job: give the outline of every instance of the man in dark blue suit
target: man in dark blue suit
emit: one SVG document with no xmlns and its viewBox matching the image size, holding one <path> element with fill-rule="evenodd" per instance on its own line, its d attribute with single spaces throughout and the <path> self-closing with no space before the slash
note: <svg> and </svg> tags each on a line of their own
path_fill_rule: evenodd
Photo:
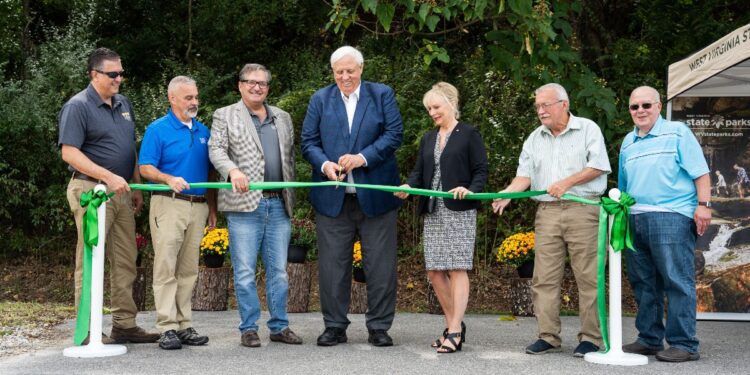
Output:
<svg viewBox="0 0 750 375">
<path fill-rule="evenodd" d="M 346 330 L 350 322 L 347 317 L 349 307 L 352 275 L 353 245 L 358 235 L 362 245 L 363 265 L 367 281 L 367 303 L 366 323 L 369 334 L 368 342 L 375 346 L 391 346 L 393 342 L 387 331 L 391 326 L 395 312 L 396 297 L 397 209 L 401 201 L 390 193 L 367 189 L 323 187 L 311 189 L 311 199 L 316 215 L 319 256 L 319 277 L 321 308 L 324 318 L 325 330 L 316 343 L 321 346 L 333 346 L 347 341 Z M 363 66 L 363 56 L 356 48 L 346 46 L 338 49 L 330 56 L 335 83 L 319 90 L 311 98 L 302 129 L 302 150 L 304 158 L 313 166 L 313 181 L 335 180 L 367 184 L 398 185 L 400 181 L 395 154 L 402 141 L 403 125 L 393 89 L 383 84 L 361 81 Z"/>
</svg>

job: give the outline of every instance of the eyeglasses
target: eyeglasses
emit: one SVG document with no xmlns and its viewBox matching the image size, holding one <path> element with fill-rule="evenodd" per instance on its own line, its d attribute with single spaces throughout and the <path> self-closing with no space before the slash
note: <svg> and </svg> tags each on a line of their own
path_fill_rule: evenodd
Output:
<svg viewBox="0 0 750 375">
<path fill-rule="evenodd" d="M 250 87 L 251 88 L 257 85 L 259 88 L 264 89 L 268 87 L 269 83 L 265 81 L 245 80 L 240 80 L 240 82 L 244 83 Z"/>
<path fill-rule="evenodd" d="M 645 102 L 647 103 L 635 104 L 631 104 L 629 107 L 630 111 L 636 111 L 640 108 L 638 107 L 645 109 L 643 110 L 647 110 L 651 109 L 652 105 L 657 103 L 659 102 Z"/>
<path fill-rule="evenodd" d="M 117 79 L 115 78 L 122 76 L 124 79 L 124 73 L 126 72 L 122 71 L 117 72 L 115 71 L 110 72 L 106 72 L 99 70 L 95 69 L 95 71 L 101 74 L 103 74 L 107 76 L 112 79 Z"/>
<path fill-rule="evenodd" d="M 544 108 L 545 110 L 549 107 L 553 105 L 564 101 L 562 100 L 557 100 L 557 101 L 549 103 L 534 104 L 534 108 L 538 111 L 540 108 Z"/>
</svg>

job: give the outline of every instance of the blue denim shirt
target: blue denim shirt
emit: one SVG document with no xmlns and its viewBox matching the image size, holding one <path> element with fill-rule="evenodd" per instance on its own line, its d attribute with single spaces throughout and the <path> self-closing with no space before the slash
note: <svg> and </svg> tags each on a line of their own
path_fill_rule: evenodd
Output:
<svg viewBox="0 0 750 375">
<path fill-rule="evenodd" d="M 692 218 L 697 205 L 697 195 L 694 179 L 710 172 L 700 145 L 690 129 L 684 123 L 665 120 L 660 116 L 649 133 L 642 137 L 638 135 L 638 128 L 626 135 L 620 148 L 618 187 L 629 194 L 641 205 L 656 206 L 657 210 L 666 209 Z"/>
</svg>

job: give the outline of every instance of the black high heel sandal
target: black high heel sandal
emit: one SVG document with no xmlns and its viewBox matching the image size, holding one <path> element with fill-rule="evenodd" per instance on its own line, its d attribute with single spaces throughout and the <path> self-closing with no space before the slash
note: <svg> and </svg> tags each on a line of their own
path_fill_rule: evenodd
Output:
<svg viewBox="0 0 750 375">
<path fill-rule="evenodd" d="M 437 353 L 442 354 L 448 354 L 457 352 L 462 350 L 462 336 L 460 332 L 453 333 L 449 333 L 444 339 L 449 342 L 453 347 L 445 345 L 445 342 L 438 348 Z M 458 339 L 458 343 L 457 341 L 453 339 Z"/>
<path fill-rule="evenodd" d="M 437 338 L 431 345 L 432 348 L 439 348 L 442 344 L 442 342 L 440 338 Z M 448 333 L 448 328 L 445 328 L 441 336 L 444 340 L 447 335 Z"/>
<path fill-rule="evenodd" d="M 466 326 L 464 322 L 462 320 L 461 325 L 461 343 L 465 343 Z M 436 339 L 434 343 L 430 344 L 432 348 L 438 348 L 442 345 L 442 341 L 440 339 Z M 445 328 L 441 336 L 444 340 L 448 333 L 448 328 Z"/>
</svg>

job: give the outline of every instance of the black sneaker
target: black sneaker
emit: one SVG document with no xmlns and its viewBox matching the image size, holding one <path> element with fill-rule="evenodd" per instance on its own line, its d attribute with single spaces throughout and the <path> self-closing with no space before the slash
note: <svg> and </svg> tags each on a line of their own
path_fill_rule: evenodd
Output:
<svg viewBox="0 0 750 375">
<path fill-rule="evenodd" d="M 163 349 L 168 350 L 181 349 L 182 344 L 175 330 L 169 330 L 161 334 L 159 341 L 159 347 Z"/>
<path fill-rule="evenodd" d="M 554 352 L 558 352 L 561 350 L 560 345 L 556 347 L 541 339 L 538 339 L 537 341 L 530 345 L 526 347 L 525 353 L 530 354 L 534 354 L 532 355 Z"/>
<path fill-rule="evenodd" d="M 182 344 L 187 345 L 195 346 L 202 345 L 206 344 L 209 340 L 208 336 L 199 335 L 194 328 L 190 327 L 188 329 L 181 330 L 176 333 L 180 340 Z"/>
<path fill-rule="evenodd" d="M 596 345 L 588 341 L 581 341 L 574 351 L 573 357 L 584 357 L 587 353 L 599 351 L 599 347 Z"/>
</svg>

